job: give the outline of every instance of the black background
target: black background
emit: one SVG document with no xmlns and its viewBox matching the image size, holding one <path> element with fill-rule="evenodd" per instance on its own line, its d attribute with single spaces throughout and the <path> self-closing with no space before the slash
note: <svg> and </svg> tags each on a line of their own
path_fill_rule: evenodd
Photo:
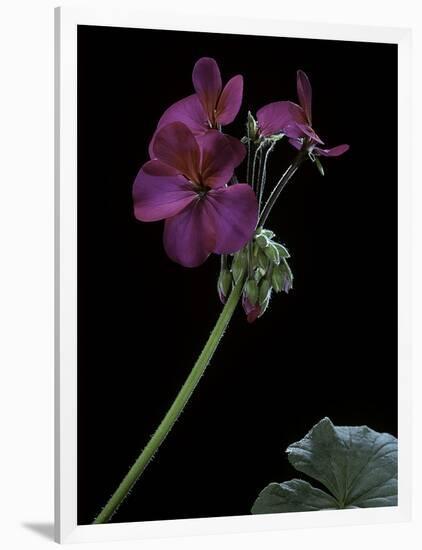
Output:
<svg viewBox="0 0 422 550">
<path fill-rule="evenodd" d="M 169 261 L 162 246 L 162 222 L 142 223 L 133 219 L 131 186 L 139 168 L 147 159 L 147 145 L 162 112 L 175 101 L 192 93 L 191 72 L 195 61 L 202 56 L 213 56 L 220 65 L 224 82 L 239 72 L 246 79 L 242 111 L 227 131 L 241 138 L 247 109 L 255 110 L 273 100 L 296 99 L 295 72 L 300 67 L 309 74 L 313 87 L 314 128 L 329 146 L 349 142 L 351 150 L 338 159 L 322 159 L 327 173 L 323 178 L 309 162 L 288 186 L 267 223 L 291 251 L 295 285 L 290 295 L 276 295 L 267 314 L 250 326 L 239 309 L 189 405 L 138 484 L 112 520 L 118 522 L 247 514 L 259 491 L 270 481 L 284 481 L 296 475 L 283 452 L 288 444 L 301 438 L 324 415 L 341 425 L 365 425 L 397 435 L 397 50 L 393 45 L 93 27 L 78 28 L 78 523 L 90 523 L 115 489 L 161 419 L 190 370 L 221 309 L 215 290 L 220 258 L 213 256 L 200 268 L 186 269 Z M 275 179 L 293 156 L 292 147 L 282 142 L 273 157 L 269 175 Z"/>
</svg>

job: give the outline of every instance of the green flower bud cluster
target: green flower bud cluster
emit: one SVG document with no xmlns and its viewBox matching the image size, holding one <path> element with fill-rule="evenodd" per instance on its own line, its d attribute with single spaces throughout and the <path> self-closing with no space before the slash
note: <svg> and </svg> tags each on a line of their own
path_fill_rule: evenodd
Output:
<svg viewBox="0 0 422 550">
<path fill-rule="evenodd" d="M 243 291 L 251 306 L 257 306 L 260 312 L 259 317 L 266 311 L 271 299 L 272 292 L 289 292 L 293 285 L 293 276 L 287 260 L 290 256 L 288 250 L 274 239 L 275 235 L 272 231 L 262 228 L 257 228 L 253 240 L 242 249 L 233 255 L 230 264 L 229 257 L 224 257 L 218 280 L 217 289 L 221 300 L 224 304 L 233 286 L 239 282 L 246 274 L 246 279 Z"/>
<path fill-rule="evenodd" d="M 262 310 L 261 316 L 268 307 L 273 289 L 277 293 L 282 291 L 287 292 L 292 288 L 293 276 L 287 261 L 290 255 L 287 249 L 281 244 L 274 240 L 275 234 L 270 230 L 259 228 L 255 234 L 253 242 L 252 254 L 254 279 L 258 286 L 258 300 Z"/>
</svg>

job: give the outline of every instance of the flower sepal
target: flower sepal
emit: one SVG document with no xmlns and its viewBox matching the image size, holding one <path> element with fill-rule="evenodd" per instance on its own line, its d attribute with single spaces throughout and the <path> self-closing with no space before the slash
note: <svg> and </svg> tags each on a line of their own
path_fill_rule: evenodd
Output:
<svg viewBox="0 0 422 550">
<path fill-rule="evenodd" d="M 316 166 L 318 170 L 322 177 L 323 176 L 325 175 L 324 169 L 321 162 L 318 157 L 315 157 L 315 161 L 314 161 Z"/>
</svg>

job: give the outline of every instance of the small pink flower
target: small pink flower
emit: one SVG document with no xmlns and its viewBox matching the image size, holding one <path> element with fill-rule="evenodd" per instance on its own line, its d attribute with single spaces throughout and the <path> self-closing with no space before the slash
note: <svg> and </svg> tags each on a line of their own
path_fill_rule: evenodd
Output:
<svg viewBox="0 0 422 550">
<path fill-rule="evenodd" d="M 349 149 L 349 145 L 344 144 L 331 148 L 321 148 L 318 144 L 324 143 L 316 134 L 312 127 L 312 88 L 308 77 L 304 71 L 298 69 L 297 74 L 297 91 L 300 107 L 295 116 L 298 130 L 298 136 L 290 135 L 289 141 L 296 149 L 301 149 L 304 138 L 309 138 L 308 150 L 318 156 L 336 157 L 341 155 Z"/>
<path fill-rule="evenodd" d="M 158 130 L 168 124 L 176 121 L 184 123 L 192 132 L 196 136 L 204 135 L 209 129 L 218 129 L 232 122 L 238 113 L 242 102 L 243 90 L 243 78 L 240 74 L 232 77 L 223 88 L 220 71 L 217 63 L 213 58 L 203 57 L 197 61 L 194 67 L 192 77 L 195 93 L 171 105 L 164 113 L 158 122 L 157 129 L 150 143 L 149 150 L 150 158 L 154 159 L 154 143 Z M 246 153 L 245 148 L 238 140 L 228 135 L 224 134 L 236 158 L 236 166 L 244 159 Z"/>
<path fill-rule="evenodd" d="M 302 131 L 298 127 L 298 120 L 302 120 L 302 111 L 301 107 L 290 101 L 279 101 L 268 104 L 257 111 L 258 135 L 264 138 L 279 134 L 283 134 L 292 138 L 296 138 L 302 135 Z M 318 139 L 318 136 L 314 136 Z"/>
<path fill-rule="evenodd" d="M 324 143 L 316 133 L 312 127 L 312 89 L 307 75 L 301 69 L 297 73 L 297 92 L 300 106 L 290 101 L 280 101 L 268 104 L 257 111 L 258 131 L 259 135 L 264 138 L 279 134 L 283 134 L 290 138 L 289 142 L 296 148 L 301 150 L 304 139 L 308 139 L 308 150 L 316 155 L 329 156 L 333 157 L 341 155 L 349 149 L 349 145 L 344 144 L 328 149 L 319 147 Z"/>
<path fill-rule="evenodd" d="M 142 221 L 153 221 L 165 219 L 164 246 L 170 258 L 186 267 L 193 267 L 202 264 L 210 253 L 225 254 L 234 253 L 244 246 L 252 237 L 257 224 L 258 210 L 257 199 L 251 187 L 245 184 L 226 185 L 232 177 L 237 160 L 236 156 L 223 135 L 214 129 L 203 135 L 195 137 L 190 129 L 182 122 L 173 122 L 161 128 L 156 134 L 153 145 L 154 159 L 143 165 L 134 182 L 133 191 L 135 217 Z"/>
</svg>

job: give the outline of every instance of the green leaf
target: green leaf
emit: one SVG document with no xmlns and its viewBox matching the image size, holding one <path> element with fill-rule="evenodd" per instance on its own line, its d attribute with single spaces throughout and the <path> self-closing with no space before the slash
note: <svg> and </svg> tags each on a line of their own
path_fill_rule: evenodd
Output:
<svg viewBox="0 0 422 550">
<path fill-rule="evenodd" d="M 397 506 L 397 439 L 389 434 L 379 433 L 365 426 L 355 427 L 335 427 L 328 418 L 324 418 L 301 440 L 289 446 L 287 452 L 290 463 L 299 471 L 317 480 L 327 488 L 329 493 L 324 492 L 301 480 L 294 480 L 280 484 L 271 484 L 262 491 L 252 509 L 252 513 L 261 513 L 316 510 L 338 508 L 358 508 L 392 506 Z"/>
<path fill-rule="evenodd" d="M 325 509 L 334 509 L 338 508 L 336 500 L 325 492 L 319 489 L 315 488 L 309 483 L 298 479 L 294 479 L 280 484 L 274 483 L 269 484 L 259 495 L 252 508 L 252 514 L 258 514 L 288 512 L 297 512 L 318 510 Z"/>
<path fill-rule="evenodd" d="M 392 506 L 397 504 L 397 439 L 389 434 L 379 433 L 365 426 L 357 427 L 335 427 L 328 418 L 324 418 L 300 441 L 289 446 L 287 450 L 289 461 L 296 469 L 321 482 L 330 490 L 342 507 Z M 382 500 L 381 504 L 370 504 L 375 500 Z"/>
</svg>

